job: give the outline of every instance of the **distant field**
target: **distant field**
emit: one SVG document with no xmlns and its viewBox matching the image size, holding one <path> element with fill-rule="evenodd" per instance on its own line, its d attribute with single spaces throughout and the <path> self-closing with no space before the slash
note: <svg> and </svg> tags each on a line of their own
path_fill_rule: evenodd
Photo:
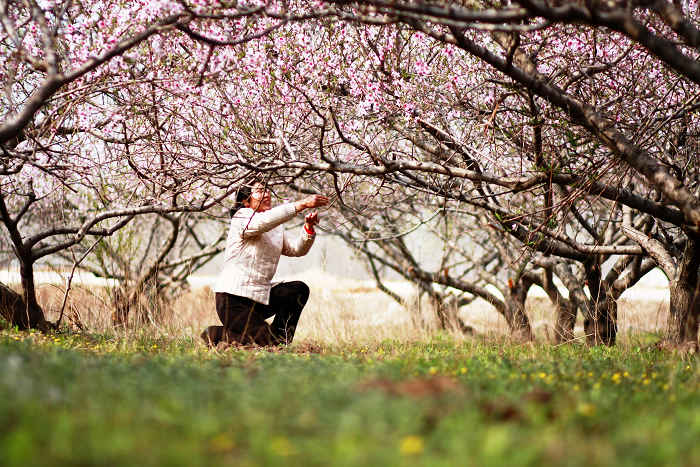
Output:
<svg viewBox="0 0 700 467">
<path fill-rule="evenodd" d="M 387 282 L 391 288 L 409 300 L 410 306 L 404 308 L 376 289 L 373 281 L 333 277 L 318 270 L 292 275 L 280 276 L 279 280 L 303 280 L 311 286 L 311 296 L 299 324 L 298 339 L 325 342 L 376 342 L 384 339 L 425 340 L 435 331 L 435 320 L 431 309 L 426 302 L 417 302 L 414 290 L 410 283 L 399 281 Z M 191 279 L 192 289 L 174 302 L 166 305 L 166 309 L 154 310 L 151 304 L 145 303 L 141 306 L 151 317 L 149 324 L 156 327 L 161 333 L 173 336 L 197 336 L 207 325 L 219 324 L 214 308 L 214 299 L 210 287 L 216 276 L 196 276 Z M 655 271 L 621 297 L 619 312 L 619 327 L 623 337 L 633 339 L 664 331 L 668 313 L 668 292 L 663 274 Z M 83 273 L 76 276 L 67 309 L 78 314 L 92 331 L 111 332 L 111 307 L 105 295 L 105 288 L 111 282 Z M 479 300 L 460 310 L 460 318 L 480 334 L 502 336 L 508 332 L 505 320 L 486 302 Z M 46 272 L 38 272 L 39 299 L 51 319 L 55 319 L 62 302 L 67 273 Z M 527 303 L 529 317 L 537 338 L 545 340 L 551 338 L 554 319 L 551 313 L 551 307 L 543 292 L 533 288 Z M 0 282 L 17 284 L 19 279 L 16 273 L 0 269 Z M 582 324 L 579 317 L 576 333 L 583 335 Z"/>
</svg>

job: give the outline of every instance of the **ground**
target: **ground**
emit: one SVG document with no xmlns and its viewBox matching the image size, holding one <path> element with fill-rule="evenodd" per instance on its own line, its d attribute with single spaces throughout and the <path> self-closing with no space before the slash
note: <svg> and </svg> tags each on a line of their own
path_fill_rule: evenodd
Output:
<svg viewBox="0 0 700 467">
<path fill-rule="evenodd" d="M 441 334 L 421 342 L 382 341 L 371 344 L 332 344 L 301 340 L 288 348 L 209 350 L 194 339 L 135 332 L 121 336 L 73 333 L 46 335 L 4 329 L 0 334 L 0 446 L 4 465 L 393 465 L 700 465 L 700 367 L 697 358 L 662 352 L 627 341 L 614 348 L 537 344 L 516 346 L 495 338 L 460 340 Z"/>
</svg>

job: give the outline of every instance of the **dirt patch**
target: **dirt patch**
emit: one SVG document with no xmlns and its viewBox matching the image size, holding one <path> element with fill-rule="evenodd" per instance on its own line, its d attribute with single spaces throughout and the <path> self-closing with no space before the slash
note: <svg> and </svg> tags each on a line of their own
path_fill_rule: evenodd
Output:
<svg viewBox="0 0 700 467">
<path fill-rule="evenodd" d="M 484 415 L 491 419 L 504 422 L 509 421 L 518 421 L 523 419 L 523 415 L 520 409 L 513 404 L 501 401 L 482 401 L 479 406 Z"/>
<path fill-rule="evenodd" d="M 449 392 L 456 392 L 459 388 L 457 382 L 452 378 L 444 376 L 436 376 L 428 378 L 417 378 L 401 381 L 394 381 L 386 379 L 382 379 L 367 381 L 360 384 L 357 389 L 361 391 L 378 390 L 394 396 L 404 396 L 420 398 L 437 396 Z"/>
<path fill-rule="evenodd" d="M 530 392 L 524 395 L 523 400 L 541 404 L 546 404 L 550 402 L 553 398 L 553 393 L 543 390 L 539 389 L 535 389 Z"/>
</svg>

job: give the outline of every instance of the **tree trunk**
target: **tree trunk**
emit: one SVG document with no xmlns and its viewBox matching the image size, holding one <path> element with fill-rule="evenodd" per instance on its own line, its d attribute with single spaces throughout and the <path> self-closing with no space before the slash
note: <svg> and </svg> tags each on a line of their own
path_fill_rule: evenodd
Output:
<svg viewBox="0 0 700 467">
<path fill-rule="evenodd" d="M 43 330 L 48 329 L 48 323 L 45 319 L 43 311 L 39 305 L 36 296 L 36 292 L 34 278 L 33 261 L 20 258 L 20 273 L 23 290 L 23 297 L 25 308 L 23 311 L 12 324 L 17 326 L 21 329 L 37 328 Z"/>
<path fill-rule="evenodd" d="M 505 299 L 505 309 L 504 316 L 510 329 L 512 337 L 519 341 L 531 341 L 533 338 L 530 322 L 525 311 L 525 304 L 527 296 L 531 283 L 521 281 L 516 284 L 509 284 L 509 289 Z"/>
<path fill-rule="evenodd" d="M 112 322 L 114 326 L 121 327 L 138 324 L 159 319 L 159 314 L 154 312 L 158 310 L 162 310 L 162 306 L 168 302 L 163 293 L 164 288 L 157 281 L 157 275 L 154 275 L 147 280 L 139 281 L 136 285 L 124 283 L 117 288 L 113 289 L 112 298 L 112 304 L 114 308 L 112 315 Z"/>
<path fill-rule="evenodd" d="M 554 339 L 556 344 L 572 341 L 574 338 L 574 332 L 577 310 L 569 301 L 555 303 L 556 311 L 555 334 Z"/>
<path fill-rule="evenodd" d="M 586 334 L 586 340 L 589 345 L 601 345 L 612 346 L 616 344 L 617 326 L 617 302 L 606 297 L 602 297 L 597 300 L 592 299 L 588 308 L 588 312 L 584 319 L 584 330 Z"/>
<path fill-rule="evenodd" d="M 439 329 L 446 330 L 450 321 L 448 314 L 448 306 L 444 301 L 443 297 L 436 293 L 430 293 L 430 299 L 432 306 L 435 311 L 438 322 Z"/>
<path fill-rule="evenodd" d="M 584 329 L 586 336 L 587 343 L 590 345 L 603 345 L 610 346 L 615 345 L 617 332 L 617 302 L 613 296 L 609 286 L 602 279 L 599 262 L 585 265 L 587 281 L 591 297 L 589 301 L 584 319 Z"/>
<path fill-rule="evenodd" d="M 542 278 L 539 284 L 546 293 L 555 308 L 556 317 L 554 342 L 558 344 L 574 340 L 574 331 L 577 312 L 577 307 L 574 302 L 573 296 L 574 292 L 570 290 L 570 299 L 564 298 L 559 291 L 553 280 L 553 268 L 549 267 L 543 271 Z"/>
<path fill-rule="evenodd" d="M 26 312 L 27 307 L 25 302 L 21 295 L 8 287 L 4 284 L 0 283 L 0 316 L 7 322 L 18 326 Z"/>
<path fill-rule="evenodd" d="M 670 282 L 670 302 L 669 335 L 670 341 L 675 345 L 698 350 L 698 335 L 700 320 L 700 278 L 698 269 L 700 265 L 700 242 L 693 238 L 688 238 L 681 262 L 678 266 L 676 277 Z"/>
<path fill-rule="evenodd" d="M 34 283 L 33 266 L 31 263 L 21 263 L 20 268 L 20 272 L 23 290 L 22 296 L 0 282 L 0 316 L 12 325 L 17 327 L 22 330 L 33 328 L 39 329 L 45 331 L 49 329 L 49 324 L 45 319 L 43 311 L 37 301 Z"/>
<path fill-rule="evenodd" d="M 140 303 L 144 290 L 137 285 L 131 285 L 124 283 L 117 288 L 113 289 L 112 300 L 112 304 L 114 308 L 112 315 L 112 322 L 115 327 L 128 327 L 130 318 L 133 325 L 143 320 L 144 316 L 140 316 L 139 313 L 133 313 L 134 310 L 141 311 Z"/>
</svg>

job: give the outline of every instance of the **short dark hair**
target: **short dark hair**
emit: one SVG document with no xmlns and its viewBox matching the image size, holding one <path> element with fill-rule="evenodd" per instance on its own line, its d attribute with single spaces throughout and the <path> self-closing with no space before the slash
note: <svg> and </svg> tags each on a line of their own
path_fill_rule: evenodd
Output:
<svg viewBox="0 0 700 467">
<path fill-rule="evenodd" d="M 252 193 L 252 188 L 248 185 L 243 185 L 237 190 L 236 194 L 235 201 L 234 205 L 229 211 L 230 216 L 233 217 L 237 211 L 243 207 L 243 202 L 249 199 Z"/>
</svg>

